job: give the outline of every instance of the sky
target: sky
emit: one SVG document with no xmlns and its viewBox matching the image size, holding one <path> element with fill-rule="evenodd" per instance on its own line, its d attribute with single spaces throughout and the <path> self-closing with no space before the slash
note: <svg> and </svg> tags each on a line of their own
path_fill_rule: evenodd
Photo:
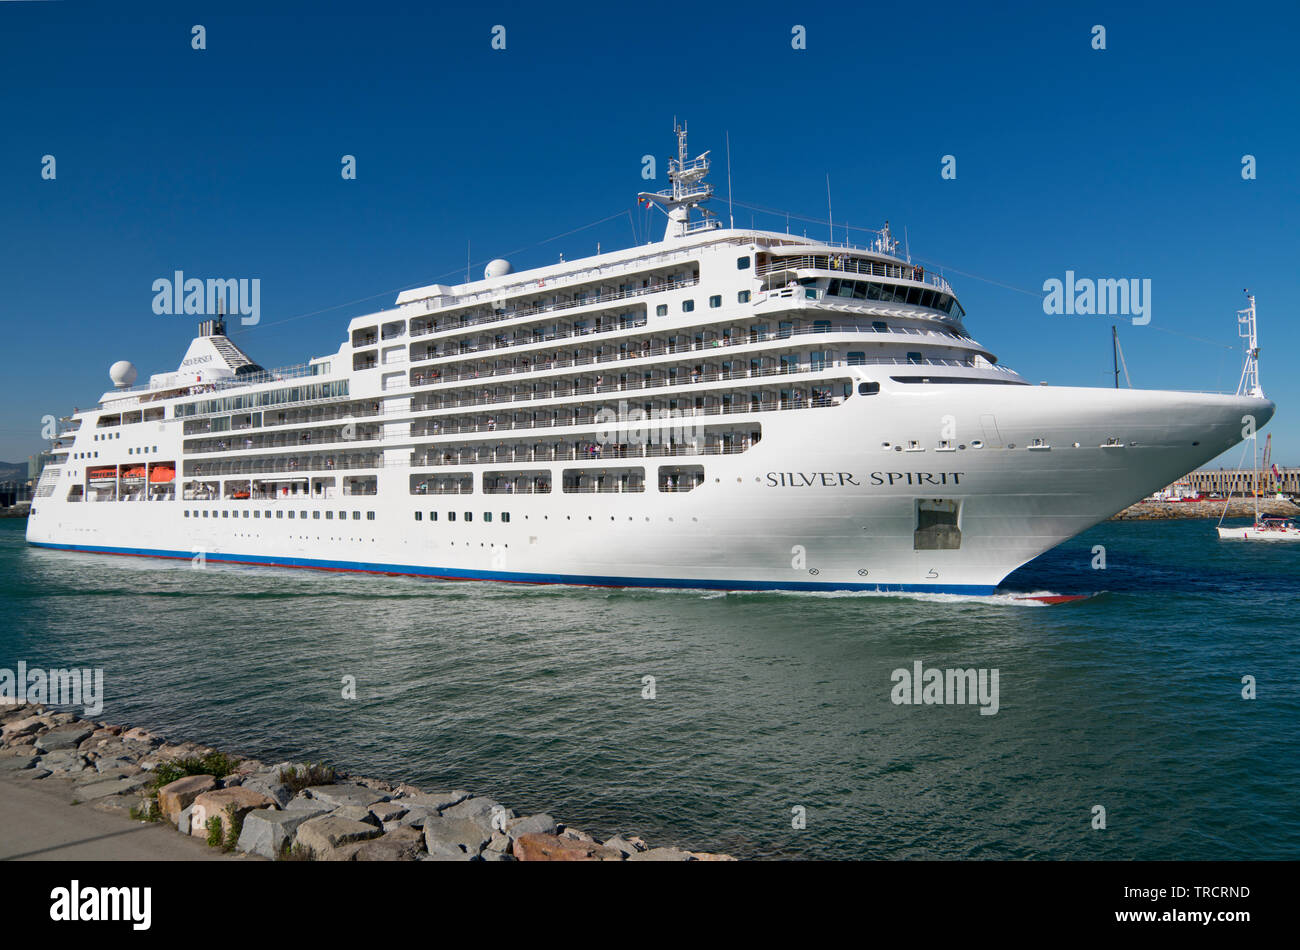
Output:
<svg viewBox="0 0 1300 950">
<path fill-rule="evenodd" d="M 1235 320 L 1247 287 L 1258 296 L 1262 386 L 1279 407 L 1272 423 L 1275 462 L 1300 466 L 1300 329 L 1299 67 L 1293 50 L 1300 5 L 1257 3 L 1243 9 L 1196 3 L 702 4 L 683 9 L 656 4 L 187 3 L 0 0 L 0 335 L 10 367 L 0 380 L 0 459 L 17 462 L 41 448 L 41 417 L 91 405 L 109 386 L 108 365 L 127 358 L 147 375 L 177 369 L 198 318 L 153 313 L 153 281 L 173 275 L 261 280 L 260 323 L 232 329 L 232 338 L 264 367 L 292 365 L 339 349 L 349 318 L 391 306 L 399 289 L 480 276 L 487 260 L 507 256 L 518 271 L 660 237 L 663 217 L 636 208 L 636 192 L 665 187 L 674 118 L 689 122 L 691 151 L 713 150 L 714 209 L 727 219 L 727 141 L 735 224 L 785 230 L 800 233 L 861 243 L 887 219 L 914 259 L 947 274 L 963 303 L 970 333 L 1026 378 L 1058 385 L 1113 386 L 1111 326 L 1115 324 L 1134 387 L 1234 391 L 1243 355 Z M 1044 281 L 1076 277 L 1151 280 L 1150 324 L 1134 326 L 1128 316 L 1046 314 Z M 657 157 L 657 180 L 641 180 L 645 154 Z M 342 177 L 343 155 L 355 156 L 356 178 Z M 1254 156 L 1255 178 L 1242 177 L 1245 155 Z M 194 26 L 202 25 L 206 49 L 194 49 Z M 1236 465 L 1239 449 L 1211 464 Z"/>
</svg>

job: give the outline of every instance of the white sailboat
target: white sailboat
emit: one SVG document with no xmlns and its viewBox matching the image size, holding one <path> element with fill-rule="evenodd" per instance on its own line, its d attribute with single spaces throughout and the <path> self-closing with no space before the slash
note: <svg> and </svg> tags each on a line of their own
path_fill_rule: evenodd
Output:
<svg viewBox="0 0 1300 950">
<path fill-rule="evenodd" d="M 1217 527 L 1218 537 L 1225 540 L 1300 541 L 1300 528 L 1290 519 L 1263 517 L 1259 509 L 1260 483 L 1256 425 L 1250 424 L 1248 437 L 1252 453 L 1252 478 L 1250 487 L 1255 509 L 1253 524 L 1244 526 L 1224 526 L 1223 522 L 1231 502 L 1231 491 L 1228 496 Z M 1247 292 L 1249 307 L 1238 312 L 1239 334 L 1247 340 L 1246 357 L 1237 393 L 1254 395 L 1263 394 L 1259 382 L 1255 298 Z"/>
</svg>

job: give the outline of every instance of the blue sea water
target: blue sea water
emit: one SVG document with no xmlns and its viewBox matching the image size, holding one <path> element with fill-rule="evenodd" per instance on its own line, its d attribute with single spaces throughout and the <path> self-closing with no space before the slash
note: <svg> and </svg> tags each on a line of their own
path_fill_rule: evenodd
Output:
<svg viewBox="0 0 1300 950">
<path fill-rule="evenodd" d="M 1295 859 L 1300 856 L 1300 622 L 1300 545 L 1219 542 L 1209 521 L 1107 522 L 1008 577 L 1004 590 L 1100 594 L 1086 601 L 1044 608 L 993 598 L 587 589 L 405 579 L 175 562 L 50 551 L 25 546 L 21 520 L 0 521 L 0 667 L 103 667 L 106 698 L 102 717 L 270 761 L 321 759 L 361 774 L 489 794 L 522 812 L 544 810 L 594 834 L 639 833 L 651 841 L 752 857 L 843 858 Z M 975 705 L 895 705 L 892 672 L 928 666 L 998 669 L 999 711 L 983 716 Z M 357 699 L 341 698 L 346 676 L 356 677 Z M 1256 678 L 1257 698 L 1242 698 L 1244 676 Z M 1092 569 L 1097 544 L 1106 548 L 1106 570 Z M 791 827 L 794 807 L 806 809 L 806 828 Z M 655 699 L 643 698 L 645 676 L 655 677 Z M 1105 808 L 1106 828 L 1092 828 L 1097 805 Z"/>
</svg>

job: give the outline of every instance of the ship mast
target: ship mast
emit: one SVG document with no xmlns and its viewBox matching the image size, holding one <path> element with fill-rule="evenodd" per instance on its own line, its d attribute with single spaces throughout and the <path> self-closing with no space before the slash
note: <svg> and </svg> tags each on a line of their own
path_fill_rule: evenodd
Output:
<svg viewBox="0 0 1300 950">
<path fill-rule="evenodd" d="M 1248 308 L 1237 312 L 1239 336 L 1247 340 L 1246 354 L 1241 377 L 1236 395 L 1259 397 L 1264 396 L 1259 380 L 1258 362 L 1259 348 L 1257 336 L 1255 298 L 1247 289 Z"/>
<path fill-rule="evenodd" d="M 660 192 L 641 192 L 638 196 L 639 201 L 655 205 L 667 214 L 668 220 L 664 240 L 684 236 L 692 232 L 716 228 L 720 225 L 713 213 L 700 206 L 712 197 L 714 189 L 705 179 L 710 167 L 708 150 L 693 159 L 689 157 L 687 142 L 687 128 L 684 124 L 674 126 L 678 142 L 678 157 L 669 161 L 668 176 L 671 188 Z M 692 209 L 699 209 L 700 220 L 691 221 Z"/>
</svg>

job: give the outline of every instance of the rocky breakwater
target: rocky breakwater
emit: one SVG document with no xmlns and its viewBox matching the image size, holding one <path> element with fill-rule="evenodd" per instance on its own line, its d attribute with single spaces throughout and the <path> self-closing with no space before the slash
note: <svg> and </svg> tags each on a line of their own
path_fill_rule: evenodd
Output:
<svg viewBox="0 0 1300 950">
<path fill-rule="evenodd" d="M 251 759 L 235 760 L 212 748 L 191 743 L 172 744 L 146 730 L 78 719 L 72 713 L 51 711 L 40 704 L 0 705 L 0 779 L 66 783 L 73 803 L 142 820 L 164 822 L 215 847 L 276 860 L 369 861 L 651 861 L 734 860 L 731 856 L 649 845 L 639 837 L 618 835 L 601 841 L 546 814 L 521 815 L 496 800 L 461 790 L 434 791 L 362 777 L 349 777 L 326 766 L 296 763 L 267 765 Z"/>
<path fill-rule="evenodd" d="M 1145 500 L 1135 504 L 1113 516 L 1111 520 L 1218 519 L 1224 510 L 1224 500 L 1214 500 L 1178 502 L 1160 502 Z M 1300 515 L 1300 507 L 1288 501 L 1273 499 L 1261 500 L 1259 506 L 1260 514 L 1267 517 L 1294 518 Z M 1248 499 L 1234 499 L 1229 503 L 1227 518 L 1253 518 L 1255 513 L 1254 501 Z"/>
</svg>

